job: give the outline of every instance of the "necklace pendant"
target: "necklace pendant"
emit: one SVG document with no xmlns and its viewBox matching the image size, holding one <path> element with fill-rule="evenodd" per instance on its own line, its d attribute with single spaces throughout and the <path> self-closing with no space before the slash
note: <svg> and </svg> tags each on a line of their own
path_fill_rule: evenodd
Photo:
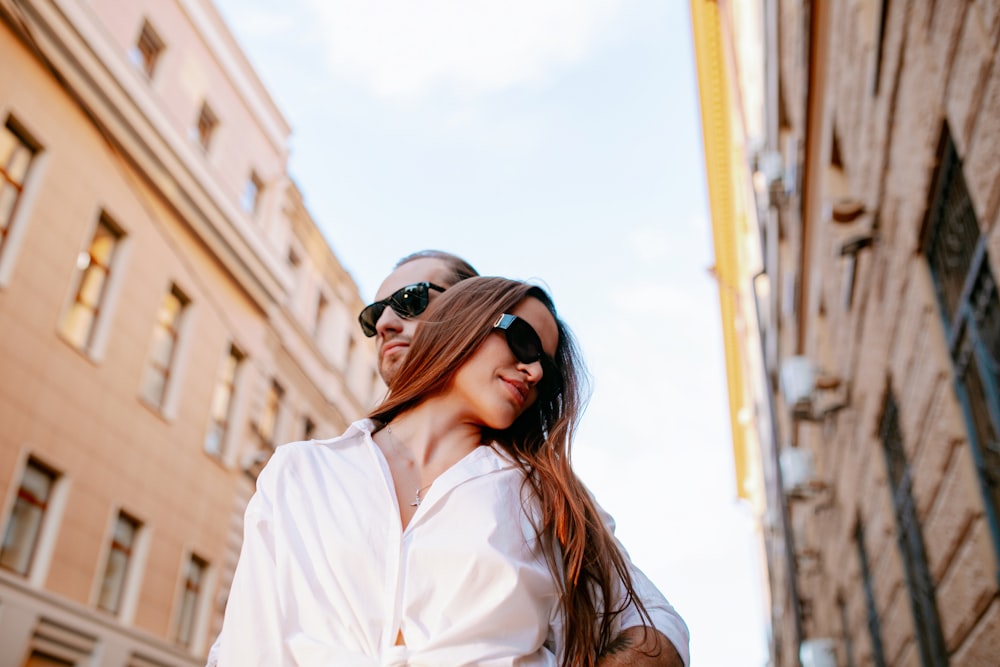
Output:
<svg viewBox="0 0 1000 667">
<path fill-rule="evenodd" d="M 421 496 L 420 498 L 419 488 L 415 493 L 415 500 L 409 504 L 412 507 L 419 507 L 422 501 Z"/>
</svg>

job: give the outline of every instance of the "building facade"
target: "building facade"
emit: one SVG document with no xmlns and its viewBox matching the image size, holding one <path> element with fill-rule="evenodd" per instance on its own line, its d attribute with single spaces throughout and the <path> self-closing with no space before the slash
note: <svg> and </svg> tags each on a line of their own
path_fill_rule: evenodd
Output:
<svg viewBox="0 0 1000 667">
<path fill-rule="evenodd" d="M 760 495 L 773 665 L 996 665 L 1000 652 L 1000 311 L 995 280 L 1000 274 L 1000 105 L 1000 4 L 985 1 L 851 0 L 844 2 L 765 0 L 755 3 L 756 21 L 743 20 L 747 2 L 691 0 L 715 243 L 755 243 L 758 252 L 738 256 L 721 286 L 724 323 L 747 334 L 730 353 L 741 374 L 729 374 L 731 400 L 742 416 L 733 431 L 753 431 L 758 449 L 740 448 L 761 464 L 740 476 Z"/>
<path fill-rule="evenodd" d="M 362 303 L 357 289 L 314 223 L 287 171 L 290 128 L 209 0 L 0 0 L 0 359 L 0 667 L 37 665 L 200 666 L 218 630 L 242 535 L 242 512 L 260 468 L 277 443 L 335 435 L 368 410 L 382 391 L 372 349 L 355 324 Z"/>
</svg>

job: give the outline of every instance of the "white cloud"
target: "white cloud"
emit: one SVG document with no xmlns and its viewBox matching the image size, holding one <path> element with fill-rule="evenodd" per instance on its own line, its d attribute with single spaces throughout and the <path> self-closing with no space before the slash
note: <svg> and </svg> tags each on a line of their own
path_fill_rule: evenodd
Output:
<svg viewBox="0 0 1000 667">
<path fill-rule="evenodd" d="M 358 82 L 382 97 L 413 97 L 439 86 L 449 86 L 465 92 L 487 92 L 542 79 L 551 68 L 581 60 L 624 0 L 509 0 L 505 2 L 473 0 L 309 0 L 321 21 L 328 65 L 336 75 Z"/>
</svg>

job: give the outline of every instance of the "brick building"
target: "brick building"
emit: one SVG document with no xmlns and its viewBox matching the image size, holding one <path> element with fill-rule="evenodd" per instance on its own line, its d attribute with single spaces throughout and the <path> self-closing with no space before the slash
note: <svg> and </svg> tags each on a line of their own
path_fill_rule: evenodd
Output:
<svg viewBox="0 0 1000 667">
<path fill-rule="evenodd" d="M 1000 663 L 1000 312 L 995 279 L 1000 273 L 1000 102 L 1000 4 L 983 0 L 691 1 L 709 189 L 716 246 L 740 492 L 760 510 L 773 665 L 898 665 L 991 667 Z"/>
<path fill-rule="evenodd" d="M 0 384 L 0 667 L 47 665 L 167 666 L 200 665 L 217 631 L 241 539 L 242 513 L 257 471 L 279 442 L 338 433 L 370 407 L 381 391 L 371 346 L 355 325 L 362 304 L 356 286 L 324 240 L 287 173 L 290 128 L 209 0 L 0 0 Z"/>
</svg>

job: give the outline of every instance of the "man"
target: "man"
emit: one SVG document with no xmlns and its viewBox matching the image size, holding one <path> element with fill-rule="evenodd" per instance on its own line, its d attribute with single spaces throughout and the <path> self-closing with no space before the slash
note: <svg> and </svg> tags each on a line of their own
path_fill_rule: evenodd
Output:
<svg viewBox="0 0 1000 667">
<path fill-rule="evenodd" d="M 425 309 L 441 292 L 462 280 L 479 274 L 468 262 L 452 254 L 435 250 L 423 250 L 400 259 L 378 289 L 375 301 L 361 313 L 359 321 L 365 334 L 375 338 L 378 368 L 381 377 L 388 384 L 401 367 L 416 329 Z M 677 616 L 670 639 L 660 632 L 644 633 L 642 627 L 627 628 L 618 637 L 599 662 L 600 667 L 630 666 L 643 667 L 684 667 L 685 663 L 671 639 L 680 647 L 684 655 L 688 655 L 688 634 L 682 620 Z M 650 583 L 640 574 L 644 582 L 651 587 Z"/>
<path fill-rule="evenodd" d="M 407 256 L 398 261 L 393 270 L 385 279 L 377 291 L 375 302 L 364 310 L 359 318 L 364 334 L 375 337 L 379 373 L 387 385 L 400 368 L 422 314 L 431 301 L 442 291 L 462 280 L 480 275 L 468 262 L 452 254 L 435 250 L 423 250 Z M 407 297 L 417 298 L 426 296 L 426 301 L 416 303 L 409 313 L 400 313 Z M 419 294 L 407 295 L 404 289 L 425 284 Z M 388 301 L 393 297 L 396 301 L 391 306 Z M 370 325 L 366 323 L 366 316 L 370 317 Z"/>
</svg>

